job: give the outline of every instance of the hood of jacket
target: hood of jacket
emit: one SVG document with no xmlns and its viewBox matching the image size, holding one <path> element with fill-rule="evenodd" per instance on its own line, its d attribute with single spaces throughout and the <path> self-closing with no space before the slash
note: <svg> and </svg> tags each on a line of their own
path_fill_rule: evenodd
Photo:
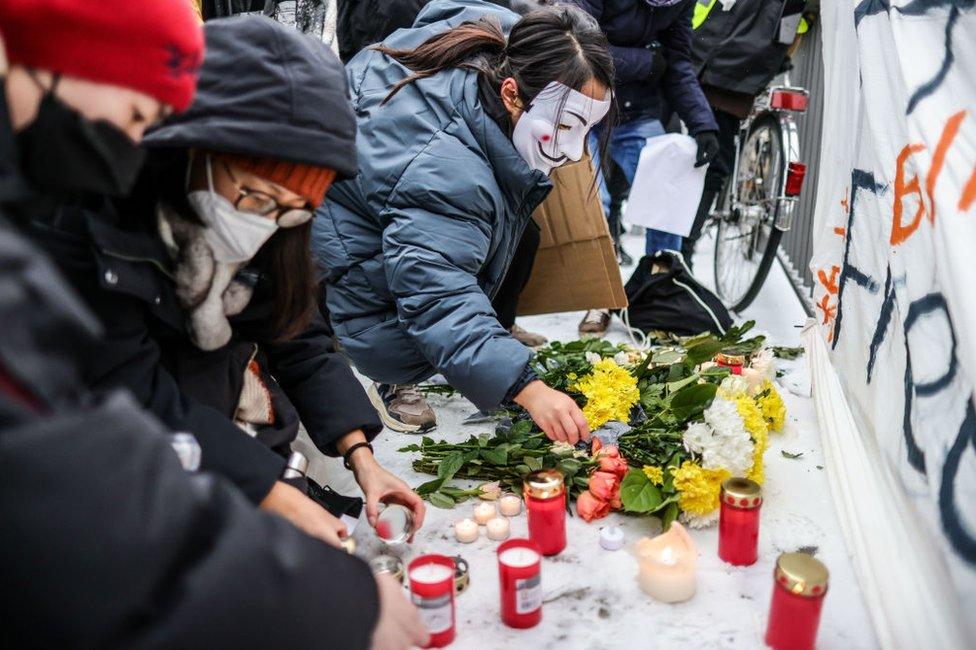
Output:
<svg viewBox="0 0 976 650">
<path fill-rule="evenodd" d="M 187 111 L 171 118 L 147 135 L 144 141 L 151 147 L 193 147 L 222 152 L 273 158 L 285 161 L 335 169 L 340 179 L 354 177 L 357 167 L 355 119 L 349 103 L 345 72 L 337 56 L 322 43 L 265 17 L 249 16 L 209 21 L 205 26 L 206 53 L 200 75 L 195 101 Z"/>
</svg>

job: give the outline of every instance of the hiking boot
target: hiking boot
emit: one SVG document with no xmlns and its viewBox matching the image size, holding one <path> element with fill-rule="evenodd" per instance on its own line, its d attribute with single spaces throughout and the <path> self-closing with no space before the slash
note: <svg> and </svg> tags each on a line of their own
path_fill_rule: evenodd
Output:
<svg viewBox="0 0 976 650">
<path fill-rule="evenodd" d="M 602 310 L 588 310 L 579 325 L 578 332 L 582 338 L 600 338 L 605 334 L 609 326 L 611 314 L 609 310 L 604 309 Z"/>
<path fill-rule="evenodd" d="M 424 397 L 415 385 L 395 385 L 379 384 L 374 382 L 369 387 L 367 392 L 371 401 L 381 418 L 385 426 L 395 431 L 407 433 L 418 433 L 425 432 L 436 426 L 436 416 Z"/>
<path fill-rule="evenodd" d="M 524 345 L 530 348 L 537 348 L 546 345 L 548 342 L 547 338 L 537 333 L 530 332 L 517 325 L 513 325 L 510 331 L 512 337 Z"/>
</svg>

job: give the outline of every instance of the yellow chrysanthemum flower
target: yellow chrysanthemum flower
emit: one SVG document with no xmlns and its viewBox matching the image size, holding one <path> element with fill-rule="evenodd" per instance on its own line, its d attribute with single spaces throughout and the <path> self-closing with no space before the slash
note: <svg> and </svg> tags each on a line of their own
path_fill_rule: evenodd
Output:
<svg viewBox="0 0 976 650">
<path fill-rule="evenodd" d="M 587 399 L 583 412 L 591 429 L 597 429 L 610 420 L 628 421 L 632 407 L 636 404 L 640 396 L 636 378 L 626 370 L 622 368 L 609 357 L 594 364 L 592 372 L 578 381 L 574 388 Z"/>
<path fill-rule="evenodd" d="M 768 433 L 768 425 L 764 417 L 762 412 L 754 399 L 746 395 L 742 395 L 735 400 L 738 412 L 743 421 L 745 428 L 754 438 L 758 435 Z"/>
<path fill-rule="evenodd" d="M 705 515 L 718 508 L 721 483 L 731 475 L 725 469 L 708 470 L 691 461 L 686 461 L 678 468 L 674 468 L 672 472 L 675 487 L 679 493 L 679 507 L 687 513 L 694 515 Z"/>
<path fill-rule="evenodd" d="M 747 475 L 748 478 L 761 485 L 764 481 L 764 459 L 763 457 L 768 445 L 768 434 L 764 432 L 762 433 L 753 435 L 754 446 L 753 453 L 753 465 Z"/>
<path fill-rule="evenodd" d="M 758 399 L 758 404 L 764 417 L 768 424 L 771 431 L 778 432 L 782 430 L 785 423 L 786 411 L 785 405 L 780 395 L 776 390 L 771 381 L 766 380 L 760 390 L 760 396 Z"/>
<path fill-rule="evenodd" d="M 654 485 L 663 485 L 663 468 L 654 466 L 644 466 L 642 471 Z"/>
</svg>

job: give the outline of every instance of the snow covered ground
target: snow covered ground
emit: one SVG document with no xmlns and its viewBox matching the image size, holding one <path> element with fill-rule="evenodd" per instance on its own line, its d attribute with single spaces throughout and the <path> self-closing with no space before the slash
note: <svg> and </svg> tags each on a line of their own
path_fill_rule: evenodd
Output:
<svg viewBox="0 0 976 650">
<path fill-rule="evenodd" d="M 772 435 L 766 458 L 767 468 L 758 563 L 751 567 L 735 569 L 717 558 L 717 528 L 691 532 L 699 551 L 698 594 L 686 603 L 671 605 L 654 602 L 637 588 L 637 562 L 628 549 L 609 553 L 598 546 L 599 527 L 608 521 L 622 526 L 629 546 L 643 536 L 659 534 L 658 520 L 617 515 L 588 525 L 575 517 L 568 520 L 568 547 L 561 555 L 544 560 L 542 573 L 545 601 L 542 624 L 531 630 L 512 630 L 500 623 L 495 547 L 483 534 L 475 544 L 459 544 L 453 539 L 452 522 L 471 515 L 473 503 L 461 504 L 451 511 L 428 507 L 427 521 L 411 547 L 392 551 L 407 558 L 426 553 L 461 555 L 471 564 L 471 588 L 457 598 L 457 639 L 452 646 L 460 649 L 535 648 L 606 649 L 663 648 L 761 648 L 772 587 L 772 567 L 778 553 L 811 546 L 832 573 L 824 607 L 818 647 L 848 650 L 877 647 L 833 509 L 812 402 L 808 397 L 809 381 L 803 360 L 784 365 L 788 373 L 781 381 L 790 416 L 784 433 Z M 775 345 L 799 345 L 799 329 L 806 317 L 778 264 L 763 291 L 742 319 L 754 319 Z M 448 398 L 431 398 L 440 422 L 432 437 L 458 441 L 490 429 L 488 425 L 464 425 L 462 420 L 476 409 L 461 397 Z M 430 479 L 411 470 L 412 454 L 398 453 L 397 448 L 415 440 L 410 435 L 384 432 L 374 444 L 380 462 L 414 486 Z M 305 438 L 299 444 L 311 460 L 311 475 L 343 493 L 358 494 L 356 483 L 338 461 L 320 456 Z M 582 312 L 523 318 L 519 324 L 557 340 L 574 340 Z M 366 558 L 391 550 L 382 545 L 364 521 L 355 530 L 360 555 Z M 711 240 L 702 242 L 694 267 L 702 283 L 712 286 Z M 627 236 L 625 246 L 636 258 L 643 248 L 642 238 Z M 612 340 L 626 341 L 626 330 L 617 319 L 608 334 Z M 525 514 L 512 520 L 513 536 L 526 536 Z M 782 451 L 803 455 L 791 460 Z"/>
</svg>

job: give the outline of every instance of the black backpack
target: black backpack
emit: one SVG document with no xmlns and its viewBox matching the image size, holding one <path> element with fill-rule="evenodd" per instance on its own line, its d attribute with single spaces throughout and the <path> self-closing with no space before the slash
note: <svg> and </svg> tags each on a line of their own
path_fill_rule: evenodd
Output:
<svg viewBox="0 0 976 650">
<path fill-rule="evenodd" d="M 719 298 L 695 279 L 680 253 L 673 251 L 659 251 L 643 257 L 625 286 L 625 292 L 629 302 L 627 313 L 631 327 L 647 333 L 653 331 L 663 331 L 680 335 L 696 335 L 706 331 L 721 335 L 734 323 L 728 311 Z"/>
</svg>

